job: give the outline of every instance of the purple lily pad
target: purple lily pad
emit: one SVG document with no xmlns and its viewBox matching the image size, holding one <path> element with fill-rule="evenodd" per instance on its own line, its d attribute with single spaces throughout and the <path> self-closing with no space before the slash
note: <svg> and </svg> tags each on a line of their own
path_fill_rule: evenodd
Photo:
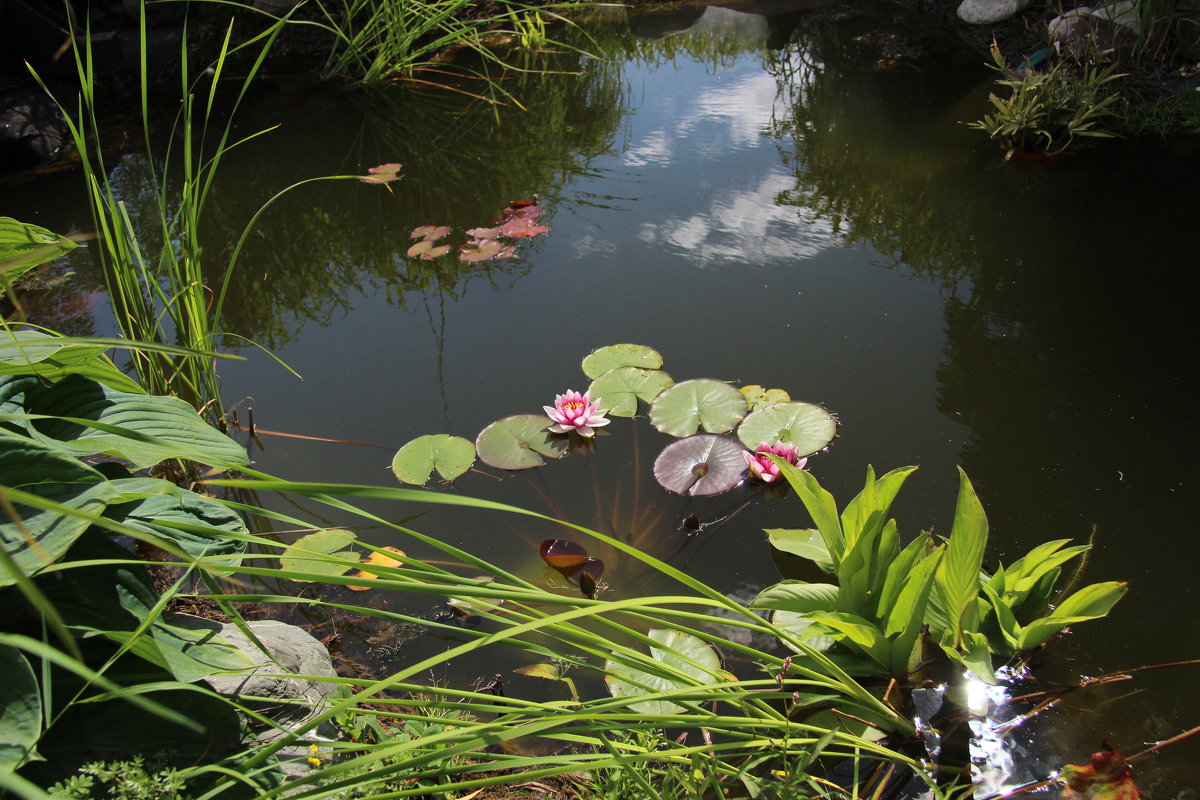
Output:
<svg viewBox="0 0 1200 800">
<path fill-rule="evenodd" d="M 673 492 L 695 496 L 713 495 L 727 491 L 737 485 L 742 479 L 746 470 L 745 449 L 737 440 L 730 437 L 710 434 L 697 434 L 668 445 L 659 455 L 655 462 L 654 473 L 660 485 Z"/>
</svg>

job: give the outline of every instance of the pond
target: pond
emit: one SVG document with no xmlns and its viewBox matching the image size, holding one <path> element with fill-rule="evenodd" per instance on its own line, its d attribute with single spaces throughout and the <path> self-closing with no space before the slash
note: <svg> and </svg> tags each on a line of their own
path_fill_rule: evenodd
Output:
<svg viewBox="0 0 1200 800">
<path fill-rule="evenodd" d="M 524 107 L 488 105 L 466 93 L 398 88 L 348 91 L 281 86 L 260 96 L 237 120 L 242 135 L 279 123 L 279 129 L 231 154 L 222 168 L 209 247 L 226 252 L 256 208 L 284 185 L 319 174 L 358 174 L 377 163 L 402 162 L 402 180 L 387 187 L 321 183 L 292 193 L 264 217 L 242 258 L 225 327 L 269 349 L 304 378 L 299 380 L 257 349 L 229 342 L 246 360 L 221 367 L 225 403 L 265 430 L 372 445 L 340 444 L 262 434 L 254 466 L 287 479 L 392 485 L 391 452 L 417 435 L 446 432 L 470 438 L 500 416 L 537 412 L 558 393 L 587 386 L 579 361 L 596 347 L 631 341 L 656 348 L 675 380 L 704 377 L 780 388 L 837 414 L 840 434 L 808 467 L 842 503 L 855 494 L 866 470 L 919 465 L 894 510 L 903 535 L 949 531 L 960 464 L 975 484 L 991 522 L 989 562 L 1010 561 L 1045 539 L 1094 540 L 1086 580 L 1131 580 L 1133 589 L 1107 620 L 1085 624 L 1050 649 L 1043 676 L 1058 681 L 1200 657 L 1195 519 L 1197 354 L 1192 342 L 1199 287 L 1189 267 L 1200 247 L 1193 188 L 1199 154 L 1155 142 L 1117 143 L 1045 168 L 1003 163 L 994 145 L 961 123 L 982 115 L 992 75 L 952 38 L 877 11 L 794 11 L 767 15 L 711 8 L 617 18 L 590 30 L 607 60 L 569 53 L 548 61 L 549 72 L 509 74 L 500 85 Z M 665 494 L 648 473 L 665 439 L 642 420 L 616 420 L 594 452 L 518 475 L 478 466 L 449 490 L 503 500 L 631 539 L 721 590 L 745 599 L 781 574 L 761 531 L 808 524 L 795 497 L 769 497 L 743 508 L 742 495 L 695 502 Z M 1104 742 L 1130 754 L 1200 721 L 1194 665 L 1139 672 L 1134 680 L 1079 692 L 1037 722 L 1036 759 L 1047 765 L 1083 760 Z M 548 234 L 521 240 L 516 258 L 475 264 L 405 258 L 410 229 L 430 223 L 464 230 L 490 223 L 512 201 L 537 199 Z M 473 512 L 388 508 L 387 515 L 530 576 L 542 575 L 536 544 L 555 530 Z M 77 174 L 62 174 L 3 189 L 0 212 L 64 232 L 90 228 Z M 30 294 L 46 323 L 70 333 L 111 333 L 94 268 L 82 254 L 72 257 L 76 282 Z M 1138 782 L 1148 798 L 1193 797 L 1200 782 L 1200 739 L 1191 739 L 1137 763 Z M 115 167 L 134 217 L 147 205 L 145 161 L 131 153 Z M 614 596 L 650 591 L 645 576 L 611 555 L 603 578 Z M 385 665 L 411 658 L 409 648 L 371 649 L 353 651 Z M 411 549 L 389 532 L 355 527 L 362 539 Z M 679 526 L 690 513 L 716 523 L 690 538 Z"/>
</svg>

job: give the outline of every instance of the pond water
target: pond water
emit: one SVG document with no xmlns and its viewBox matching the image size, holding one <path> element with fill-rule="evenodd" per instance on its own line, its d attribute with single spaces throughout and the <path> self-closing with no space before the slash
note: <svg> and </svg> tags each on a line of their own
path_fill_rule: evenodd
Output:
<svg viewBox="0 0 1200 800">
<path fill-rule="evenodd" d="M 551 74 L 510 74 L 501 85 L 525 107 L 487 105 L 465 94 L 401 88 L 345 92 L 307 87 L 264 94 L 238 118 L 242 134 L 278 123 L 280 129 L 232 154 L 223 167 L 210 248 L 225 252 L 259 204 L 293 181 L 401 161 L 403 179 L 388 189 L 354 183 L 317 184 L 292 193 L 264 218 L 242 259 L 225 327 L 269 348 L 304 377 L 301 382 L 254 348 L 221 369 L 226 402 L 267 430 L 381 445 L 383 449 L 262 435 L 255 466 L 288 479 L 388 485 L 391 451 L 420 434 L 447 432 L 471 438 L 499 416 L 537 412 L 559 392 L 587 386 L 578 362 L 596 347 L 630 341 L 655 347 L 676 380 L 701 376 L 781 388 L 838 414 L 840 436 L 808 466 L 842 503 L 860 488 L 865 469 L 920 465 L 894 509 L 902 534 L 949 530 L 960 464 L 972 479 L 992 523 L 989 559 L 1010 561 L 1045 539 L 1095 537 L 1087 580 L 1131 579 L 1133 589 L 1108 620 L 1085 624 L 1050 650 L 1046 674 L 1060 680 L 1200 657 L 1195 488 L 1197 350 L 1193 347 L 1200 229 L 1194 222 L 1197 154 L 1151 142 L 1118 143 L 1045 168 L 1003 163 L 992 143 L 960 123 L 982 114 L 991 75 L 953 40 L 923 27 L 902 40 L 885 34 L 912 29 L 878 13 L 791 12 L 766 16 L 712 8 L 615 20 L 593 34 L 611 58 L 559 57 Z M 480 466 L 453 489 L 529 507 L 627 538 L 743 600 L 780 576 L 762 528 L 806 526 L 802 505 L 793 497 L 768 498 L 741 509 L 742 495 L 694 502 L 666 495 L 648 473 L 664 439 L 643 420 L 616 420 L 594 453 L 514 476 Z M 1134 680 L 1076 694 L 1038 724 L 1045 762 L 1082 761 L 1103 742 L 1131 754 L 1200 722 L 1195 666 L 1141 672 Z M 537 197 L 550 233 L 522 241 L 516 259 L 472 265 L 405 259 L 411 228 L 428 223 L 467 229 L 489 223 L 511 201 Z M 535 544 L 556 530 L 474 512 L 392 509 L 384 512 L 412 526 L 532 576 L 541 575 Z M 65 232 L 90 228 L 77 174 L 2 189 L 0 212 Z M 93 267 L 83 253 L 72 260 L 78 283 L 30 295 L 31 302 L 67 333 L 110 332 Z M 1200 738 L 1138 762 L 1138 782 L 1147 798 L 1195 797 L 1200 778 Z M 134 215 L 149 208 L 143 159 L 127 154 L 116 167 Z M 608 555 L 605 580 L 616 597 L 654 589 L 634 567 Z M 733 515 L 689 540 L 677 527 L 689 512 L 714 520 Z M 389 532 L 354 526 L 362 539 L 411 549 Z"/>
</svg>

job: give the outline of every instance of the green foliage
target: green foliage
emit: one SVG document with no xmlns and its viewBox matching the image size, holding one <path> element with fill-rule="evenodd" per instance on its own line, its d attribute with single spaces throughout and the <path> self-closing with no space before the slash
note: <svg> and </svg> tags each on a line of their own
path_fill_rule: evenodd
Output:
<svg viewBox="0 0 1200 800">
<path fill-rule="evenodd" d="M 0 217 L 0 281 L 7 285 L 38 265 L 51 261 L 79 246 L 76 242 L 35 225 L 20 222 L 9 217 Z"/>
<path fill-rule="evenodd" d="M 1065 152 L 1078 145 L 1077 139 L 1114 137 L 1115 133 L 1103 127 L 1105 121 L 1115 119 L 1120 96 L 1117 92 L 1105 93 L 1105 86 L 1121 77 L 1115 63 L 1102 66 L 1087 58 L 1076 68 L 1072 68 L 1064 60 L 1042 73 L 1027 65 L 1019 78 L 998 80 L 998 84 L 1010 88 L 1008 96 L 1003 98 L 994 93 L 988 96 L 994 111 L 967 126 L 981 130 L 1006 148 L 1006 159 L 1019 152 L 1053 155 Z M 1010 67 L 994 43 L 991 49 L 994 69 L 1003 73 Z"/>
<path fill-rule="evenodd" d="M 178 770 L 167 765 L 165 757 L 154 758 L 148 763 L 143 756 L 137 755 L 127 761 L 93 762 L 83 765 L 77 774 L 50 787 L 50 796 L 55 800 L 90 800 L 101 797 L 113 800 L 190 800 L 194 795 L 188 792 L 186 782 Z"/>
<path fill-rule="evenodd" d="M 982 569 L 988 531 L 985 513 L 967 477 L 961 472 L 953 526 L 948 540 L 938 545 L 926 532 L 901 549 L 896 523 L 888 517 L 890 506 L 913 467 L 895 470 L 877 479 L 869 468 L 865 488 L 838 515 L 834 499 L 811 474 L 776 460 L 817 526 L 816 530 L 769 530 L 771 545 L 808 559 L 837 580 L 836 584 L 785 581 L 763 590 L 750 607 L 785 612 L 784 623 L 810 640 L 826 635 L 899 679 L 911 671 L 920 657 L 919 641 L 924 628 L 946 656 L 961 663 L 985 680 L 993 680 L 992 656 L 1006 657 L 1036 647 L 1069 625 L 1104 616 L 1125 593 L 1127 585 L 1119 582 L 1094 583 L 1065 598 L 1055 608 L 1050 605 L 1062 563 L 1087 551 L 1087 546 L 1064 548 L 1067 539 L 1046 543 L 1005 569 L 1002 564 L 992 576 Z"/>
</svg>

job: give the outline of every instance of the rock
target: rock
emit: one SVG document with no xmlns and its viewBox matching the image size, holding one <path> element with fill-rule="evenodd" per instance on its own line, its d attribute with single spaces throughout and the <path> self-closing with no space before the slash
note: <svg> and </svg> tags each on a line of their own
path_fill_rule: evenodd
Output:
<svg viewBox="0 0 1200 800">
<path fill-rule="evenodd" d="M 1087 7 L 1080 7 L 1054 18 L 1048 25 L 1049 39 L 1059 53 L 1079 60 L 1092 54 L 1114 51 L 1121 55 L 1131 52 L 1137 42 L 1137 34 L 1128 25 L 1118 22 L 1120 11 L 1112 11 L 1107 17 Z M 1114 12 L 1118 18 L 1111 17 Z"/>
<path fill-rule="evenodd" d="M 216 622 L 188 615 L 176 615 L 172 623 L 193 629 L 208 629 L 224 637 L 259 665 L 251 671 L 233 674 L 216 674 L 204 679 L 214 691 L 230 696 L 271 720 L 274 725 L 259 732 L 260 741 L 273 741 L 300 727 L 322 712 L 337 690 L 337 683 L 295 676 L 337 677 L 329 655 L 320 642 L 298 627 L 274 620 L 249 621 L 248 626 L 270 654 L 269 658 L 233 624 Z M 313 730 L 305 734 L 304 738 L 313 742 L 334 738 L 323 734 L 334 732 Z"/>
<path fill-rule="evenodd" d="M 16 172 L 50 163 L 55 160 L 67 144 L 69 133 L 66 123 L 55 104 L 43 92 L 32 90 L 18 90 L 0 95 L 0 174 Z"/>
<path fill-rule="evenodd" d="M 963 0 L 957 11 L 958 17 L 969 24 L 980 25 L 987 25 L 999 23 L 1007 20 L 1024 10 L 1031 4 L 1033 0 Z"/>
</svg>

